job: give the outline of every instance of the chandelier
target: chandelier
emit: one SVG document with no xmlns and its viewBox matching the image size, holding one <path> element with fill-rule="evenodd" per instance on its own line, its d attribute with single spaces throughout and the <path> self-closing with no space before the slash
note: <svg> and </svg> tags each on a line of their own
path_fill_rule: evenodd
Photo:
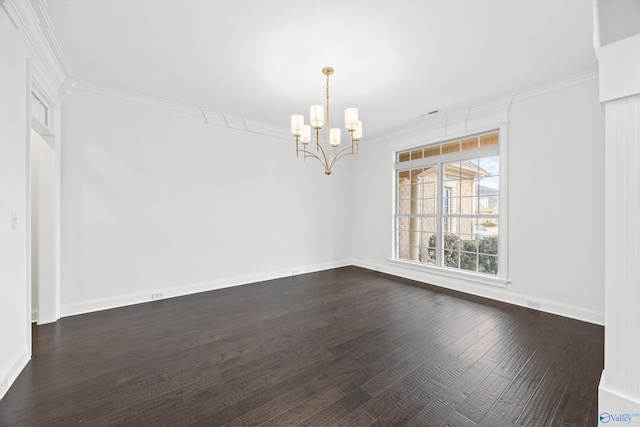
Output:
<svg viewBox="0 0 640 427">
<path fill-rule="evenodd" d="M 303 153 L 304 159 L 312 157 L 320 161 L 325 169 L 325 174 L 330 175 L 332 166 L 340 159 L 348 155 L 358 155 L 358 142 L 362 136 L 362 122 L 358 120 L 358 108 L 346 108 L 345 113 L 345 127 L 349 133 L 350 145 L 339 150 L 341 135 L 341 128 L 329 128 L 329 77 L 335 71 L 330 67 L 326 67 L 321 71 L 326 77 L 326 106 L 314 105 L 310 107 L 310 125 L 304 124 L 304 116 L 297 114 L 291 116 L 291 131 L 296 139 L 296 155 Z M 319 140 L 320 131 L 324 122 L 324 112 L 326 108 L 326 144 L 324 148 Z M 310 151 L 308 147 L 311 140 L 312 127 L 315 132 L 316 152 Z"/>
</svg>

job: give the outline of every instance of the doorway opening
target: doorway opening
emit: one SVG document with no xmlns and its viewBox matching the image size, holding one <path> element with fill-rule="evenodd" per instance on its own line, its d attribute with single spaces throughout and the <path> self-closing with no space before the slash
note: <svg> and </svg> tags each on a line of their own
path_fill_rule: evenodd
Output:
<svg viewBox="0 0 640 427">
<path fill-rule="evenodd" d="M 27 274 L 30 279 L 29 298 L 31 323 L 43 324 L 57 321 L 59 317 L 59 184 L 59 172 L 60 158 L 58 138 L 55 131 L 56 127 L 55 114 L 59 107 L 52 96 L 49 96 L 32 76 L 30 98 L 31 126 L 29 140 L 29 159 L 28 176 L 29 180 L 28 193 L 29 231 L 27 244 L 29 261 Z"/>
</svg>

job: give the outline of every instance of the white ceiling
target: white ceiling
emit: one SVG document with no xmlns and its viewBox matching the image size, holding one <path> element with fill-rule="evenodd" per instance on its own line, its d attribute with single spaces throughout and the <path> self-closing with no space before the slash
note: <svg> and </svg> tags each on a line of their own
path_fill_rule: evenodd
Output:
<svg viewBox="0 0 640 427">
<path fill-rule="evenodd" d="M 597 69 L 593 43 L 593 13 L 591 0 L 165 0 L 47 0 L 48 10 L 56 37 L 74 77 L 81 81 L 289 127 L 290 114 L 302 113 L 308 121 L 309 105 L 324 103 L 325 81 L 320 69 L 331 65 L 336 71 L 331 78 L 332 126 L 343 123 L 342 108 L 358 106 L 366 137 L 423 120 L 418 116 L 437 108 L 445 112 Z"/>
</svg>

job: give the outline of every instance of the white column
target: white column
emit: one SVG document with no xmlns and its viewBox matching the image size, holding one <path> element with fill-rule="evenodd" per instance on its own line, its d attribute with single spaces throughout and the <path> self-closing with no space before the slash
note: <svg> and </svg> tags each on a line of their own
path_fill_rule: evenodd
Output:
<svg viewBox="0 0 640 427">
<path fill-rule="evenodd" d="M 640 413 L 640 222 L 640 94 L 605 102 L 605 179 L 605 332 L 605 369 L 600 383 L 599 398 L 599 414 L 609 414 Z M 640 416 L 633 418 L 633 425 L 640 425 Z"/>
<path fill-rule="evenodd" d="M 600 425 L 621 425 L 640 426 L 640 34 L 615 38 L 617 28 L 624 24 L 614 9 L 624 4 L 596 0 L 596 22 L 596 50 L 600 63 L 600 100 L 605 106 L 605 323 L 605 368 L 601 377 L 598 396 Z M 640 13 L 640 3 L 627 2 L 628 13 L 622 14 L 632 16 L 626 26 L 631 31 L 638 27 L 638 20 L 634 14 Z M 608 45 L 600 46 L 601 41 L 607 41 Z M 617 20 L 605 18 L 617 15 Z"/>
</svg>

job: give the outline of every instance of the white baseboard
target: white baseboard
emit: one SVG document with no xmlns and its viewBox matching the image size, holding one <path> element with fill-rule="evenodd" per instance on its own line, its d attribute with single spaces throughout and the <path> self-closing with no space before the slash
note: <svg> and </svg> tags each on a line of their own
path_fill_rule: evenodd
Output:
<svg viewBox="0 0 640 427">
<path fill-rule="evenodd" d="M 30 359 L 29 351 L 26 345 L 24 346 L 21 351 L 14 356 L 4 369 L 0 370 L 0 399 L 2 399 L 8 390 L 11 384 L 15 381 Z"/>
<path fill-rule="evenodd" d="M 379 265 L 360 260 L 353 260 L 352 265 L 397 276 L 478 296 L 529 308 L 526 301 L 539 301 L 541 307 L 537 310 L 604 326 L 604 312 L 584 308 L 516 293 L 503 289 L 491 286 L 485 286 L 459 279 L 438 276 L 390 265 Z"/>
<path fill-rule="evenodd" d="M 32 309 L 31 312 L 31 321 L 32 323 L 36 323 L 38 320 L 38 309 Z"/>
<path fill-rule="evenodd" d="M 613 391 L 607 388 L 605 378 L 605 372 L 603 371 L 600 382 L 598 392 L 598 426 L 616 425 L 635 426 L 640 426 L 640 401 L 629 398 Z"/>
<path fill-rule="evenodd" d="M 97 299 L 61 305 L 61 317 L 71 316 L 115 308 L 152 301 L 151 294 L 163 293 L 163 299 L 194 294 L 219 289 L 286 277 L 348 266 L 352 264 L 350 259 L 334 262 L 305 266 L 294 267 L 287 269 L 229 278 L 180 286 L 148 290 L 140 292 L 112 297 Z"/>
<path fill-rule="evenodd" d="M 344 260 L 334 262 L 305 266 L 295 267 L 287 269 L 229 278 L 180 286 L 156 289 L 113 297 L 83 301 L 70 304 L 66 304 L 61 307 L 61 316 L 65 317 L 153 301 L 150 294 L 163 293 L 163 299 L 194 294 L 219 289 L 292 276 L 295 270 L 297 275 L 352 265 L 450 289 L 511 304 L 527 307 L 527 301 L 534 300 L 540 302 L 540 311 L 546 312 L 604 326 L 604 312 L 597 311 L 521 294 L 514 293 L 507 290 L 490 286 L 484 286 L 458 279 L 435 276 L 429 276 L 422 272 L 390 265 L 383 265 L 379 266 L 362 260 Z"/>
</svg>

